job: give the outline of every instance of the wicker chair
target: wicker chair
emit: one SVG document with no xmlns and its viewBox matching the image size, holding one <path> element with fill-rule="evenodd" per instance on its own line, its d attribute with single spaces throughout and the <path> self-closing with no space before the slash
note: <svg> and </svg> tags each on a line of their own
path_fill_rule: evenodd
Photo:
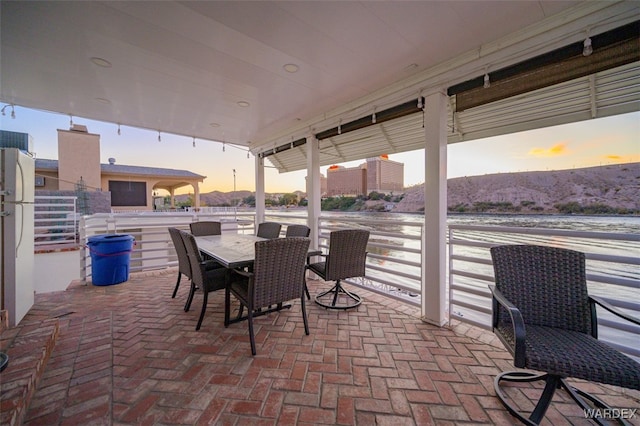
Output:
<svg viewBox="0 0 640 426">
<path fill-rule="evenodd" d="M 526 424 L 540 424 L 557 388 L 564 388 L 575 402 L 585 410 L 591 408 L 608 409 L 604 402 L 568 384 L 566 378 L 575 378 L 640 390 L 640 364 L 597 339 L 596 303 L 616 315 L 639 325 L 640 320 L 630 317 L 604 301 L 588 295 L 585 268 L 585 257 L 583 253 L 565 249 L 527 245 L 505 245 L 491 248 L 491 254 L 495 275 L 495 286 L 491 286 L 493 310 L 492 319 L 493 331 L 514 357 L 514 366 L 538 372 L 515 371 L 502 373 L 496 377 L 494 384 L 497 395 L 510 413 Z M 546 383 L 539 400 L 528 418 L 511 403 L 501 388 L 501 382 L 531 382 L 541 380 Z"/>
<path fill-rule="evenodd" d="M 286 230 L 285 237 L 309 237 L 310 233 L 310 229 L 308 226 L 304 225 L 288 225 Z"/>
<path fill-rule="evenodd" d="M 255 242 L 255 260 L 252 273 L 235 269 L 225 292 L 225 328 L 235 321 L 248 320 L 249 331 L 252 355 L 256 354 L 253 318 L 268 313 L 290 307 L 282 303 L 300 297 L 305 331 L 309 336 L 304 294 L 305 266 L 310 240 L 302 237 L 286 238 Z M 241 305 L 240 313 L 237 319 L 230 321 L 230 297 L 231 293 L 239 300 Z M 248 312 L 246 317 L 241 317 L 242 309 L 246 305 Z"/>
<path fill-rule="evenodd" d="M 360 296 L 343 288 L 340 281 L 347 278 L 365 276 L 366 258 L 367 254 L 366 249 L 369 237 L 369 231 L 363 230 L 339 230 L 330 233 L 328 254 L 324 255 L 326 261 L 309 264 L 307 268 L 326 281 L 336 280 L 335 285 L 330 289 L 315 296 L 315 302 L 321 306 L 332 309 L 347 309 L 356 307 L 361 304 L 362 300 Z"/>
<path fill-rule="evenodd" d="M 220 235 L 221 235 L 221 222 L 213 221 L 204 221 L 200 222 L 194 222 L 190 223 L 190 229 L 191 233 L 195 236 Z"/>
<path fill-rule="evenodd" d="M 202 288 L 203 302 L 199 319 L 196 327 L 196 331 L 200 329 L 205 314 L 208 301 L 208 293 L 214 291 L 224 289 L 226 285 L 226 275 L 228 270 L 226 268 L 218 267 L 211 269 L 209 265 L 213 262 L 204 262 L 203 260 L 193 234 L 181 231 L 180 234 L 184 242 L 191 268 L 192 274 L 192 283 L 190 293 L 185 307 L 185 311 L 189 310 L 191 303 L 193 299 L 196 287 Z"/>
<path fill-rule="evenodd" d="M 286 231 L 285 236 L 286 238 L 293 237 L 309 237 L 310 233 L 310 228 L 305 225 L 288 225 Z M 305 279 L 305 284 L 304 288 L 307 299 L 310 300 L 310 295 Z M 307 264 L 309 261 L 309 257 L 307 257 Z"/>
<path fill-rule="evenodd" d="M 273 222 L 263 222 L 258 225 L 258 229 L 256 235 L 256 236 L 269 239 L 279 238 L 281 228 L 281 224 Z"/>
<path fill-rule="evenodd" d="M 176 284 L 171 298 L 175 298 L 181 281 L 181 276 L 184 275 L 189 279 L 191 279 L 191 268 L 184 243 L 180 234 L 180 230 L 171 226 L 168 230 L 178 259 L 178 274 Z"/>
</svg>

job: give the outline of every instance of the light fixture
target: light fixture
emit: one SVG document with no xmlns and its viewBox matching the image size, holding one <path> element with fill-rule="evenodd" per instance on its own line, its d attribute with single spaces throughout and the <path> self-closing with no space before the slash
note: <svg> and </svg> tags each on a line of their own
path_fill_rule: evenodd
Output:
<svg viewBox="0 0 640 426">
<path fill-rule="evenodd" d="M 376 109 L 374 106 L 372 117 L 372 124 L 376 124 L 377 119 L 376 116 Z"/>
<path fill-rule="evenodd" d="M 196 142 L 195 137 L 193 137 L 193 140 L 192 145 L 194 149 L 196 146 Z"/>
<path fill-rule="evenodd" d="M 121 130 L 119 122 L 117 125 L 117 133 L 120 137 L 121 134 Z"/>
<path fill-rule="evenodd" d="M 161 133 L 162 132 L 158 131 L 158 139 L 157 137 L 158 142 L 161 142 Z"/>
<path fill-rule="evenodd" d="M 592 42 L 590 37 L 588 37 L 584 40 L 583 45 L 583 50 L 582 55 L 586 57 L 591 55 L 593 52 Z"/>
<path fill-rule="evenodd" d="M 210 124 L 209 122 L 209 126 L 212 127 L 220 127 L 220 124 L 215 122 L 211 122 Z"/>
<path fill-rule="evenodd" d="M 11 111 L 12 110 L 10 115 L 12 119 L 15 119 L 15 112 L 14 105 L 10 104 L 6 104 L 1 110 L 1 114 L 4 116 L 6 115 L 5 110 L 10 107 L 11 107 Z"/>
<path fill-rule="evenodd" d="M 105 68 L 111 68 L 112 66 L 112 64 L 107 60 L 103 58 L 97 57 L 91 57 L 90 60 L 92 63 L 98 66 Z"/>
<path fill-rule="evenodd" d="M 341 135 L 341 120 L 339 121 L 338 130 L 338 134 Z"/>
<path fill-rule="evenodd" d="M 249 107 L 250 105 L 250 103 L 246 101 L 239 101 L 238 100 L 237 105 L 243 108 Z"/>
<path fill-rule="evenodd" d="M 299 66 L 295 64 L 291 63 L 289 63 L 284 65 L 283 64 L 283 69 L 288 72 L 290 73 L 294 73 L 298 71 L 299 70 Z"/>
<path fill-rule="evenodd" d="M 483 86 L 485 88 L 489 88 L 490 86 L 490 78 L 488 73 L 485 73 L 484 77 L 484 81 Z"/>
<path fill-rule="evenodd" d="M 419 95 L 417 103 L 417 107 L 418 109 L 422 109 L 423 107 L 423 99 L 421 95 Z"/>
<path fill-rule="evenodd" d="M 71 114 L 69 115 L 70 117 L 70 128 L 73 128 L 73 119 Z"/>
</svg>

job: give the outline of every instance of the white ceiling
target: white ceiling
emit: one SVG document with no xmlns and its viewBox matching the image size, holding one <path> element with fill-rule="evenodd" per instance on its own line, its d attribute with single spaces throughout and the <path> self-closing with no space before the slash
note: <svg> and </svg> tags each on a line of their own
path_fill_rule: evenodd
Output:
<svg viewBox="0 0 640 426">
<path fill-rule="evenodd" d="M 122 2 L 6 1 L 1 2 L 0 100 L 5 103 L 199 138 L 255 147 L 258 143 L 346 104 L 468 52 L 479 51 L 480 47 L 577 5 L 578 1 L 278 1 Z M 90 59 L 103 58 L 112 64 L 108 68 L 97 66 Z M 285 72 L 284 64 L 296 64 L 300 69 L 295 73 Z M 239 101 L 249 102 L 249 107 L 238 106 Z"/>
</svg>

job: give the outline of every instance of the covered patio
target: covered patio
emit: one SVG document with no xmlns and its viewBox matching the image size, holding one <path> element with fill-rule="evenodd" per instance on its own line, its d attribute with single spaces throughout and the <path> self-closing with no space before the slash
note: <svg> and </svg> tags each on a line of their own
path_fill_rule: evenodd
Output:
<svg viewBox="0 0 640 426">
<path fill-rule="evenodd" d="M 493 377 L 513 364 L 489 333 L 464 325 L 446 329 L 447 310 L 446 255 L 447 144 L 640 110 L 640 67 L 637 31 L 640 9 L 635 1 L 415 2 L 157 2 L 150 14 L 148 2 L 1 2 L 2 33 L 1 102 L 128 126 L 177 135 L 246 147 L 256 159 L 256 221 L 265 219 L 265 167 L 273 166 L 281 172 L 307 170 L 308 223 L 314 248 L 320 239 L 320 166 L 424 148 L 425 178 L 424 236 L 421 242 L 422 281 L 420 310 L 376 294 L 364 294 L 365 302 L 355 311 L 334 313 L 309 303 L 311 335 L 305 337 L 294 311 L 259 319 L 258 356 L 251 358 L 245 324 L 222 328 L 222 294 L 210 299 L 209 314 L 200 332 L 194 332 L 196 314 L 182 312 L 186 285 L 174 301 L 170 297 L 175 275 L 135 274 L 127 284 L 103 288 L 73 285 L 67 292 L 42 295 L 19 327 L 3 332 L 3 347 L 14 347 L 11 374 L 3 374 L 3 411 L 29 424 L 212 424 L 514 424 L 493 393 Z M 587 383 L 589 390 L 617 407 L 639 407 L 637 393 Z M 547 424 L 589 424 L 582 411 L 560 400 L 546 415 Z M 514 389 L 518 402 L 529 409 L 531 389 Z M 311 282 L 312 293 L 320 284 Z"/>
<path fill-rule="evenodd" d="M 297 300 L 291 310 L 260 317 L 256 322 L 257 356 L 251 356 L 246 322 L 223 328 L 223 291 L 210 294 L 209 309 L 200 332 L 194 331 L 199 309 L 183 312 L 188 285 L 182 285 L 175 300 L 171 298 L 176 269 L 161 272 L 133 274 L 127 283 L 103 287 L 72 284 L 67 291 L 40 295 L 20 326 L 3 334 L 3 345 L 11 344 L 12 369 L 3 373 L 2 424 L 49 425 L 106 424 L 218 424 L 285 425 L 290 424 L 393 425 L 514 424 L 514 420 L 494 396 L 493 379 L 497 373 L 512 366 L 511 356 L 486 331 L 460 324 L 449 330 L 421 322 L 418 310 L 380 295 L 363 292 L 364 302 L 356 311 L 336 312 L 308 303 L 310 335 L 305 336 Z M 560 392 L 542 424 L 553 425 L 592 424 L 569 398 Z M 639 392 L 581 382 L 580 386 L 619 408 L 637 408 L 640 400 Z M 527 386 L 513 389 L 514 398 L 524 407 L 531 408 L 534 393 L 540 392 Z M 327 286 L 326 282 L 308 281 L 312 294 Z M 36 389 L 34 381 L 36 375 L 41 377 Z M 49 357 L 45 364 L 38 358 Z"/>
</svg>

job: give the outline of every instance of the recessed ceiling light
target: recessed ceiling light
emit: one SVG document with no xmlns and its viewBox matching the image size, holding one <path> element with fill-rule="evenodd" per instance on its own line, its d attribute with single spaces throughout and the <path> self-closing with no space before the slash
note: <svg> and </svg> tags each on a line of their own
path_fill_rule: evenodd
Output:
<svg viewBox="0 0 640 426">
<path fill-rule="evenodd" d="M 94 57 L 90 58 L 91 62 L 98 66 L 108 68 L 112 67 L 112 64 L 107 60 L 103 58 L 97 57 Z"/>
<path fill-rule="evenodd" d="M 111 104 L 111 101 L 108 99 L 99 97 L 94 99 L 95 101 L 102 104 L 107 105 Z"/>
<path fill-rule="evenodd" d="M 208 126 L 213 127 L 220 127 L 220 124 L 215 122 L 212 122 L 208 124 L 210 125 Z"/>
<path fill-rule="evenodd" d="M 298 71 L 299 70 L 299 66 L 295 64 L 290 63 L 288 64 L 283 65 L 284 70 L 290 73 L 294 73 Z"/>
<path fill-rule="evenodd" d="M 241 107 L 248 107 L 250 105 L 249 102 L 245 101 L 238 101 L 237 104 L 238 105 Z"/>
</svg>

